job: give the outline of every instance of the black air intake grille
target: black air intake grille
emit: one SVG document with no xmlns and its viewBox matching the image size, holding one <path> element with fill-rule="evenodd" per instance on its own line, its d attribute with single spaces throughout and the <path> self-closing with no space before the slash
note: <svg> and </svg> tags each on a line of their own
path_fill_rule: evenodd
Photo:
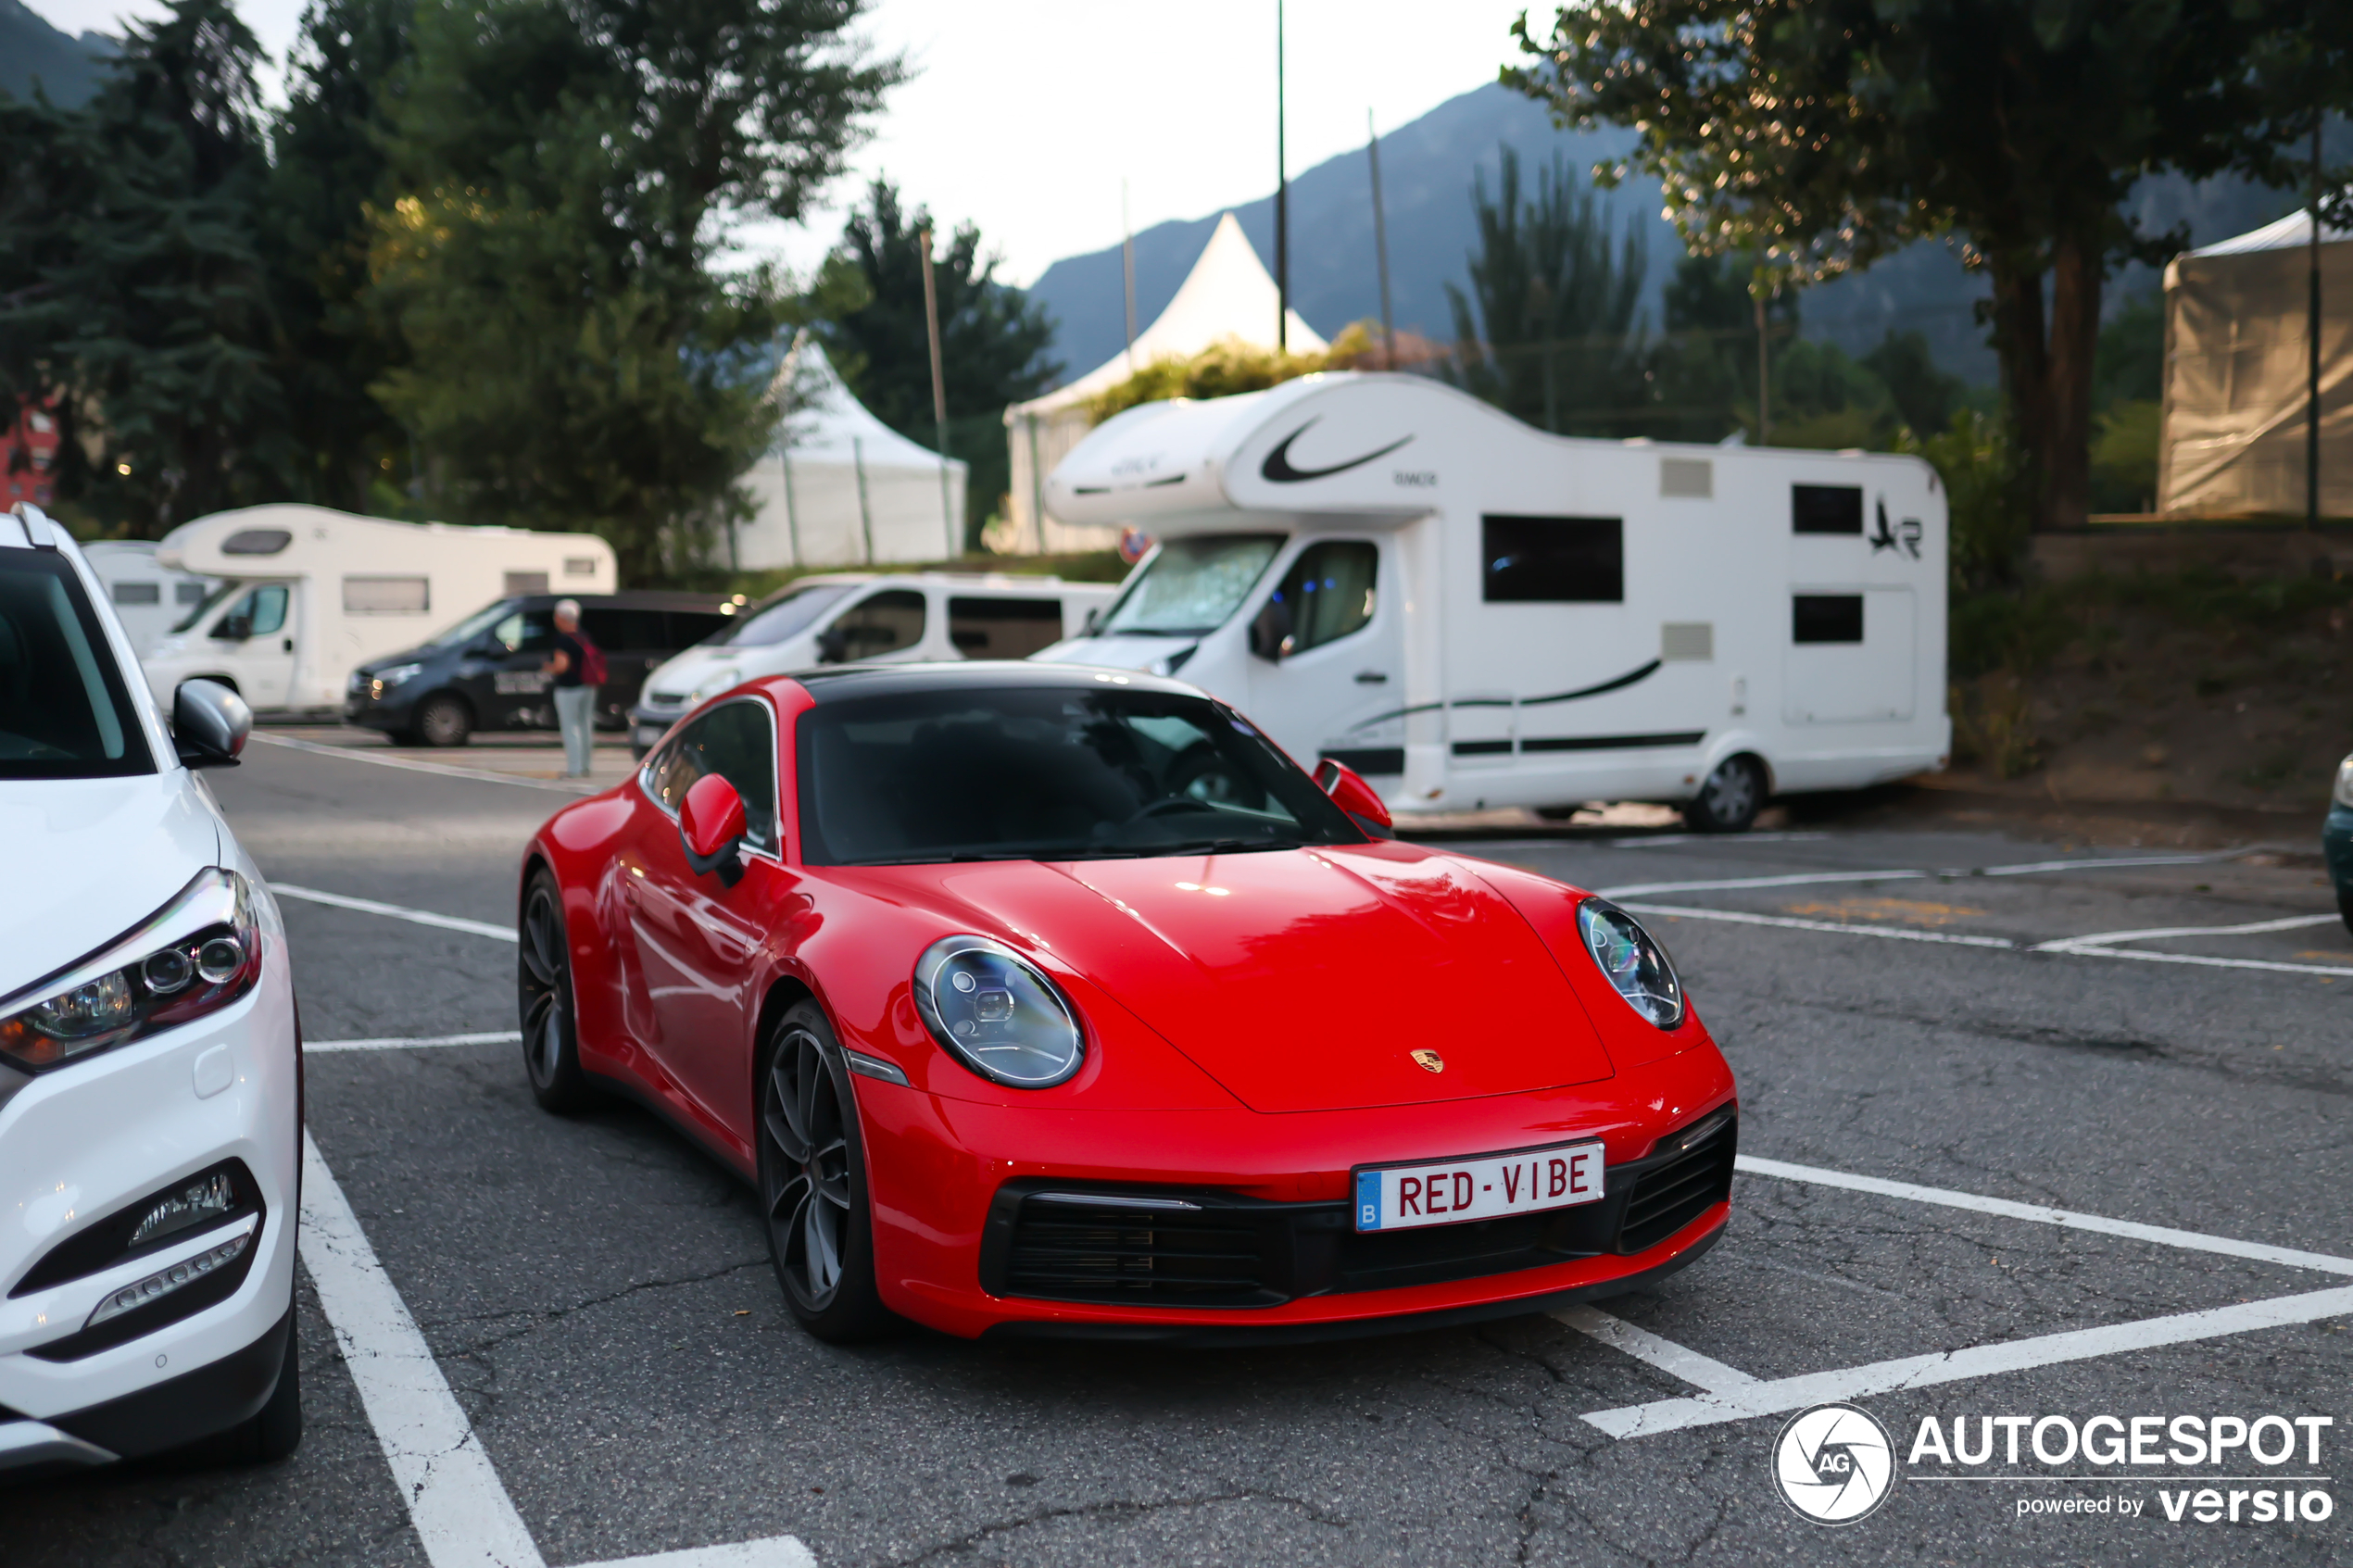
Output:
<svg viewBox="0 0 2353 1568">
<path fill-rule="evenodd" d="M 1737 1142 L 1737 1119 L 1726 1112 L 1714 1129 L 1703 1131 L 1697 1140 L 1678 1150 L 1671 1146 L 1691 1134 L 1670 1135 L 1664 1156 L 1654 1155 L 1636 1177 L 1627 1198 L 1616 1250 L 1621 1254 L 1639 1253 L 1668 1238 L 1717 1203 L 1729 1199 Z"/>
<path fill-rule="evenodd" d="M 1268 1305 L 1282 1298 L 1266 1287 L 1260 1226 L 1253 1215 L 1231 1210 L 1189 1209 L 1146 1210 L 1032 1195 L 1020 1206 L 1006 1267 L 1006 1286 L 1013 1294 L 1076 1300 L 1149 1301 L 1198 1306 Z"/>
</svg>

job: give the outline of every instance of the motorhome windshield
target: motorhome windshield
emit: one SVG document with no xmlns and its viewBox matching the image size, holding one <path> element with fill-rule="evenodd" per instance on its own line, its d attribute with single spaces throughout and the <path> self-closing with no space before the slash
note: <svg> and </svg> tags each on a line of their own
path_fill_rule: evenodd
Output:
<svg viewBox="0 0 2353 1568">
<path fill-rule="evenodd" d="M 794 590 L 767 604 L 739 622 L 725 627 L 704 641 L 703 646 L 763 646 L 780 643 L 807 629 L 832 605 L 850 591 L 850 584 L 813 584 Z"/>
<path fill-rule="evenodd" d="M 1184 538 L 1164 542 L 1131 580 L 1107 613 L 1096 624 L 1095 634 L 1201 636 L 1223 624 L 1235 611 L 1284 543 L 1281 534 L 1239 534 Z"/>
<path fill-rule="evenodd" d="M 82 586 L 69 564 L 52 552 L 0 550 L 0 779 L 80 779 L 151 772 L 154 765 L 120 671 Z"/>
<path fill-rule="evenodd" d="M 245 586 L 241 581 L 230 580 L 220 583 L 189 610 L 185 616 L 172 626 L 171 631 L 176 633 L 187 631 L 195 626 L 223 602 Z"/>
</svg>

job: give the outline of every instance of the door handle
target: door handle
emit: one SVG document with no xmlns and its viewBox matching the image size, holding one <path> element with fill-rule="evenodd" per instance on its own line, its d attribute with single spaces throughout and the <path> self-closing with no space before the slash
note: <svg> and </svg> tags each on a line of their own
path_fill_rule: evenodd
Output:
<svg viewBox="0 0 2353 1568">
<path fill-rule="evenodd" d="M 290 653 L 294 651 L 294 643 L 291 637 L 282 639 L 282 651 Z"/>
<path fill-rule="evenodd" d="M 1389 678 L 1385 672 L 1366 671 L 1355 673 L 1354 680 L 1359 684 L 1386 684 Z"/>
</svg>

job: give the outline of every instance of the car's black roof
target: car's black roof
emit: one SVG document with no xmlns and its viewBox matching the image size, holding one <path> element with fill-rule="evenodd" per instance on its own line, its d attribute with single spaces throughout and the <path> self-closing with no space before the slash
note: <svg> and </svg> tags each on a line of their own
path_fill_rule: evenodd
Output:
<svg viewBox="0 0 2353 1568">
<path fill-rule="evenodd" d="M 723 608 L 735 603 L 731 596 L 669 590 L 623 590 L 610 594 L 565 593 L 553 592 L 506 596 L 501 602 L 514 603 L 526 609 L 548 608 L 568 598 L 586 608 L 640 608 L 696 611 L 715 614 L 727 613 Z"/>
<path fill-rule="evenodd" d="M 873 696 L 980 688 L 1061 689 L 1098 689 L 1103 686 L 1197 697 L 1202 694 L 1179 681 L 1133 671 L 1024 660 L 961 660 L 953 661 L 877 664 L 847 663 L 795 671 L 791 678 L 802 684 L 819 703 Z"/>
</svg>

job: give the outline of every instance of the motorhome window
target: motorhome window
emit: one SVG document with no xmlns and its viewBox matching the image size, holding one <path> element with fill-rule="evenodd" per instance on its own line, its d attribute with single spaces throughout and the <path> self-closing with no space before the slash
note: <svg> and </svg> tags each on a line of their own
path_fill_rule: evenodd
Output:
<svg viewBox="0 0 2353 1568">
<path fill-rule="evenodd" d="M 69 564 L 49 552 L 0 551 L 0 779 L 85 778 L 150 772 L 154 766 L 123 681 L 94 610 Z"/>
<path fill-rule="evenodd" d="M 284 529 L 246 529 L 229 535 L 220 546 L 221 554 L 232 556 L 271 556 L 283 551 L 291 543 L 291 532 Z"/>
<path fill-rule="evenodd" d="M 430 612 L 430 580 L 422 576 L 346 576 L 342 584 L 343 608 L 347 614 L 422 614 Z"/>
<path fill-rule="evenodd" d="M 768 602 L 748 617 L 738 618 L 706 639 L 710 646 L 760 646 L 778 644 L 805 631 L 851 590 L 849 585 L 837 583 L 803 586 Z"/>
<path fill-rule="evenodd" d="M 551 608 L 512 612 L 497 622 L 490 633 L 491 639 L 510 654 L 543 652 L 553 648 L 554 632 Z"/>
<path fill-rule="evenodd" d="M 564 574 L 569 577 L 592 577 L 596 575 L 598 562 L 596 558 L 565 558 L 563 563 Z"/>
<path fill-rule="evenodd" d="M 1861 595 L 1798 595 L 1793 596 L 1793 637 L 1796 644 L 1861 644 L 1864 640 L 1864 600 Z"/>
<path fill-rule="evenodd" d="M 916 646 L 924 636 L 925 615 L 925 595 L 914 590 L 887 590 L 875 594 L 843 612 L 827 630 L 840 638 L 839 659 L 851 661 L 878 657 Z"/>
<path fill-rule="evenodd" d="M 285 584 L 266 584 L 253 588 L 227 610 L 214 625 L 212 636 L 235 640 L 280 633 L 285 623 L 290 591 Z"/>
<path fill-rule="evenodd" d="M 545 594 L 549 590 L 548 574 L 545 571 L 509 571 L 504 573 L 502 592 L 507 596 L 512 596 Z"/>
<path fill-rule="evenodd" d="M 1330 541 L 1311 546 L 1296 558 L 1274 591 L 1264 612 L 1272 623 L 1269 640 L 1278 644 L 1285 658 L 1357 633 L 1370 621 L 1376 608 L 1378 546 L 1367 541 Z"/>
<path fill-rule="evenodd" d="M 207 596 L 207 586 L 199 582 L 184 582 L 174 584 L 174 601 L 177 605 L 193 607 L 203 604 Z"/>
<path fill-rule="evenodd" d="M 1615 518 L 1515 516 L 1482 515 L 1482 598 L 1487 602 L 1618 603 L 1624 599 L 1623 520 Z"/>
<path fill-rule="evenodd" d="M 1858 486 L 1793 485 L 1793 525 L 1794 533 L 1861 535 L 1863 532 L 1863 492 Z"/>
<path fill-rule="evenodd" d="M 174 633 L 186 632 L 204 620 L 213 608 L 240 590 L 241 584 L 233 581 L 216 586 L 197 598 L 187 614 L 172 627 Z M 187 602 L 185 596 L 191 588 L 201 589 L 201 584 L 183 584 L 180 585 L 183 602 Z"/>
<path fill-rule="evenodd" d="M 726 779 L 743 801 L 747 823 L 746 837 L 755 849 L 778 854 L 776 822 L 776 746 L 768 709 L 758 700 L 737 700 L 720 705 L 684 728 L 648 768 L 647 784 L 663 808 L 674 815 L 689 788 L 701 778 L 713 772 Z"/>
<path fill-rule="evenodd" d="M 1023 659 L 1063 638 L 1063 612 L 1060 598 L 1024 598 L 1006 596 L 958 596 L 949 599 L 950 634 L 951 645 L 967 659 Z"/>
<path fill-rule="evenodd" d="M 1097 624 L 1096 634 L 1201 636 L 1225 623 L 1238 609 L 1285 541 L 1279 534 L 1200 536 L 1168 541 L 1141 567 Z"/>
<path fill-rule="evenodd" d="M 118 582 L 111 586 L 111 598 L 116 605 L 129 607 L 159 605 L 161 601 L 161 583 L 149 582 Z"/>
</svg>

